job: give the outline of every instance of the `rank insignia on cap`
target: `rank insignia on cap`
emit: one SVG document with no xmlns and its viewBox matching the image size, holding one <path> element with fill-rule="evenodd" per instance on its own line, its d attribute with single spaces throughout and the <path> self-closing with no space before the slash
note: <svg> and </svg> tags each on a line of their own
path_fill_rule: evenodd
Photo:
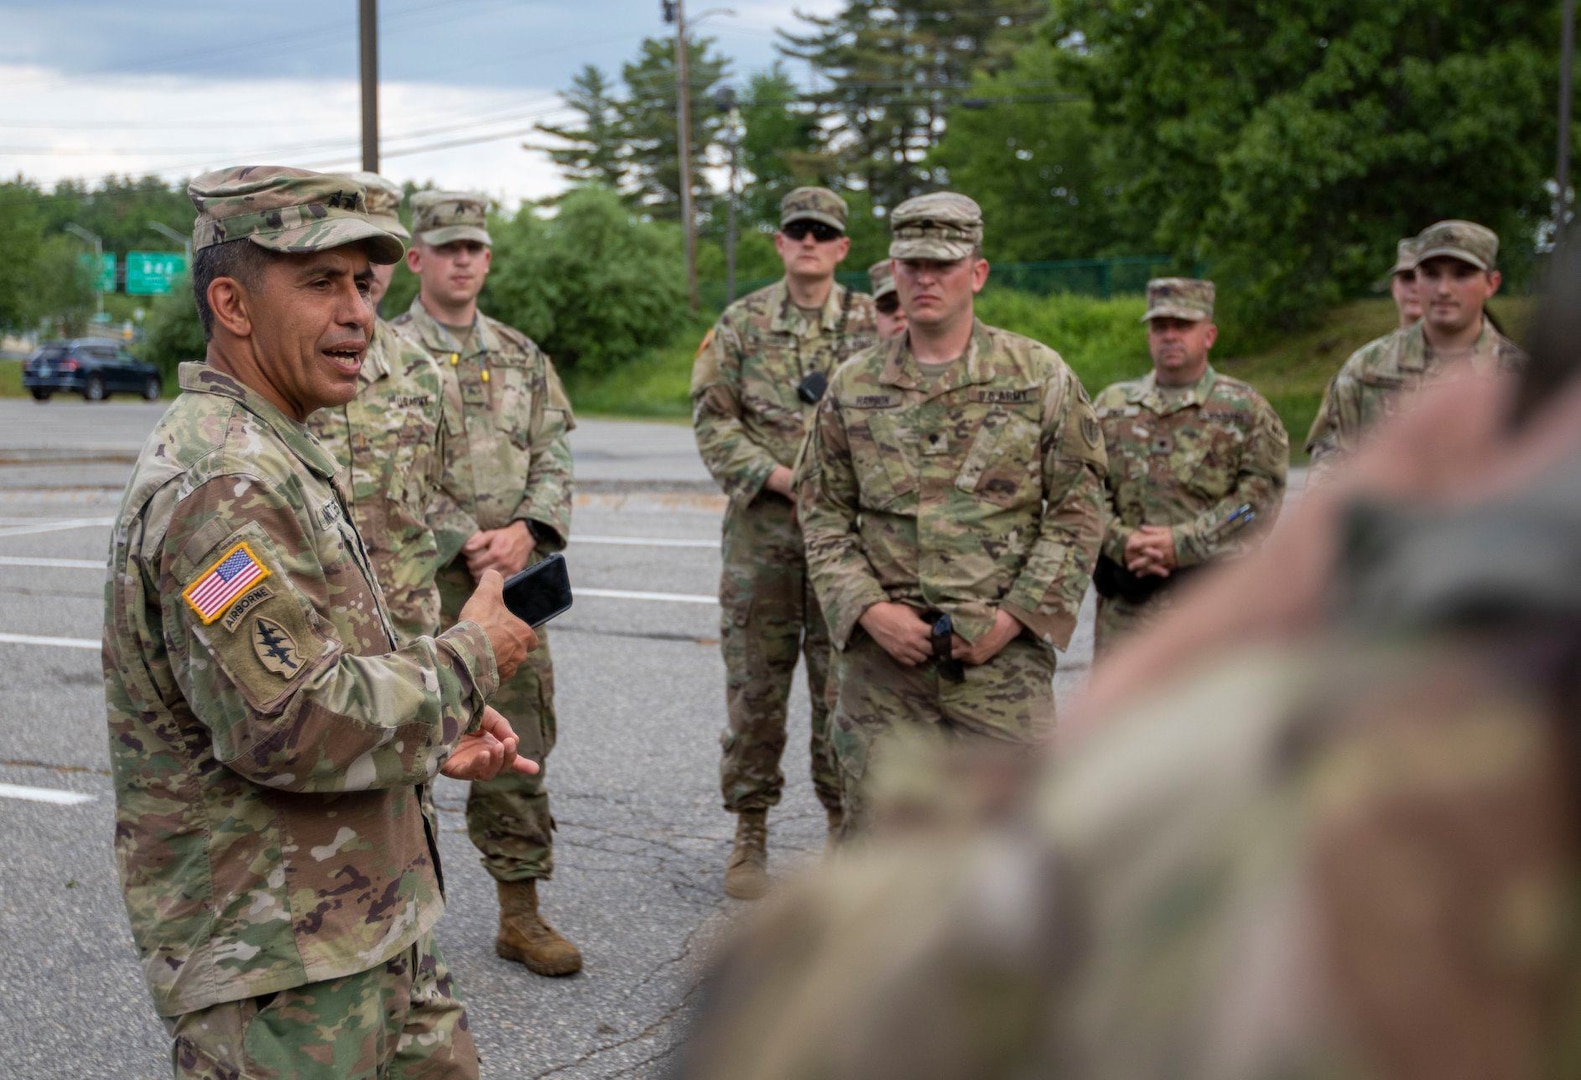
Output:
<svg viewBox="0 0 1581 1080">
<path fill-rule="evenodd" d="M 255 556 L 244 540 L 233 546 L 209 569 L 183 591 L 183 597 L 205 626 L 214 623 L 240 596 L 272 573 Z"/>
</svg>

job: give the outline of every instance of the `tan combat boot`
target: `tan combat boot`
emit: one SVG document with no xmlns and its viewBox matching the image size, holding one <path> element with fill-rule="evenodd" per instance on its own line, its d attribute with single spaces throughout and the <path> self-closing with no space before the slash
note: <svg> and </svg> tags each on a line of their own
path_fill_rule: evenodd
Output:
<svg viewBox="0 0 1581 1080">
<path fill-rule="evenodd" d="M 738 899 L 758 899 L 768 891 L 766 840 L 766 810 L 751 810 L 739 812 L 734 847 L 728 861 L 724 877 L 725 894 Z"/>
<path fill-rule="evenodd" d="M 513 882 L 497 881 L 497 888 L 500 907 L 500 928 L 496 943 L 496 952 L 500 957 L 522 963 L 534 973 L 545 976 L 564 976 L 582 970 L 582 959 L 579 950 L 539 916 L 535 878 Z"/>
</svg>

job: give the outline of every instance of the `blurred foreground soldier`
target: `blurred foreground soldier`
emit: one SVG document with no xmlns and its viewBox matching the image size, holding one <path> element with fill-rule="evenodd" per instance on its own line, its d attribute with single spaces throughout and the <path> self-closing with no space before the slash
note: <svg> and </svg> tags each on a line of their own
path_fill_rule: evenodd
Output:
<svg viewBox="0 0 1581 1080">
<path fill-rule="evenodd" d="M 522 333 L 479 312 L 477 302 L 492 261 L 483 195 L 425 190 L 410 199 L 416 241 L 406 256 L 409 268 L 420 277 L 419 295 L 393 325 L 437 360 L 444 380 L 445 445 L 442 486 L 445 496 L 434 523 L 441 566 L 438 576 L 444 622 L 453 620 L 474 582 L 490 569 L 507 576 L 566 546 L 572 509 L 571 455 L 566 435 L 573 426 L 569 403 L 549 358 Z M 552 815 L 542 773 L 530 776 L 511 774 L 471 786 L 466 809 L 469 835 L 496 884 L 501 917 L 496 952 L 546 977 L 572 974 L 583 966 L 579 951 L 540 916 L 536 882 L 552 875 Z M 552 662 L 546 634 L 541 647 L 492 700 L 522 730 L 522 753 L 545 764 L 556 738 Z"/>
<path fill-rule="evenodd" d="M 373 334 L 358 377 L 358 392 L 350 401 L 320 409 L 308 418 L 308 427 L 349 473 L 350 512 L 366 547 L 401 643 L 437 633 L 440 625 L 440 599 L 435 577 L 440 565 L 430 508 L 440 495 L 443 420 L 441 372 L 436 361 L 417 344 L 399 335 L 385 320 L 375 317 Z M 412 239 L 398 218 L 401 188 L 375 173 L 348 174 L 366 189 L 369 220 L 406 243 Z M 373 264 L 368 302 L 376 313 L 394 270 L 394 264 Z"/>
<path fill-rule="evenodd" d="M 1581 317 L 1568 316 L 1559 355 L 1540 351 L 1513 425 L 1509 376 L 1477 376 L 1432 387 L 1299 507 L 1260 550 L 1197 590 L 1158 626 L 1137 636 L 1094 680 L 1105 726 L 986 825 L 959 821 L 871 845 L 782 892 L 719 966 L 675 1074 L 694 1080 L 1017 1077 L 1251 1080 L 1255 1078 L 1528 1077 L 1575 1075 L 1581 1041 L 1574 996 L 1581 963 L 1578 730 L 1581 701 L 1581 397 L 1573 377 Z M 973 782 L 957 761 L 940 771 L 948 788 Z M 1581 279 L 1570 275 L 1564 301 L 1576 311 Z"/>
<path fill-rule="evenodd" d="M 1148 283 L 1147 338 L 1154 371 L 1141 379 L 1113 384 L 1093 402 L 1106 440 L 1109 516 L 1094 582 L 1099 595 L 1095 645 L 1100 655 L 1145 618 L 1163 611 L 1177 582 L 1216 560 L 1240 553 L 1255 535 L 1272 525 L 1282 504 L 1288 461 L 1288 435 L 1274 410 L 1252 386 L 1214 371 L 1208 360 L 1216 335 L 1213 282 L 1173 278 Z"/>
<path fill-rule="evenodd" d="M 839 776 L 829 744 L 826 686 L 829 675 L 829 637 L 806 573 L 804 545 L 790 480 L 808 421 L 836 366 L 875 340 L 872 300 L 835 283 L 834 272 L 849 250 L 846 203 L 823 188 L 797 188 L 785 196 L 775 244 L 786 270 L 783 280 L 731 304 L 703 342 L 695 361 L 691 388 L 696 439 L 702 459 L 729 499 L 723 524 L 722 650 L 726 668 L 728 726 L 722 735 L 721 784 L 725 810 L 737 815 L 736 837 L 723 879 L 726 894 L 743 900 L 761 897 L 768 887 L 766 842 L 768 809 L 779 802 L 784 781 L 780 765 L 786 740 L 787 702 L 799 655 L 805 655 L 811 708 L 811 772 L 816 793 L 825 810 L 831 837 L 839 831 L 842 812 Z"/>
<path fill-rule="evenodd" d="M 1026 745 L 1053 730 L 1055 651 L 1070 639 L 1102 538 L 1105 458 L 1098 420 L 1076 376 L 1053 349 L 975 320 L 972 300 L 988 278 L 980 207 L 969 198 L 946 191 L 907 200 L 890 214 L 895 278 L 909 324 L 906 334 L 860 354 L 837 371 L 817 414 L 804 459 L 800 506 L 810 574 L 839 655 L 839 694 L 832 738 L 842 771 L 847 834 L 862 827 L 868 773 L 883 736 L 896 725 Z"/>
<path fill-rule="evenodd" d="M 1397 309 L 1399 330 L 1406 330 L 1422 318 L 1422 304 L 1416 289 L 1415 270 L 1419 248 L 1418 238 L 1412 237 L 1398 241 L 1397 256 L 1389 276 L 1389 290 Z"/>
<path fill-rule="evenodd" d="M 891 260 L 885 259 L 872 265 L 868 270 L 871 292 L 874 301 L 877 335 L 880 340 L 887 340 L 900 336 L 906 330 L 906 315 L 900 304 L 900 299 L 895 285 Z"/>
<path fill-rule="evenodd" d="M 420 793 L 438 771 L 466 779 L 536 766 L 515 756 L 516 736 L 484 700 L 537 643 L 534 633 L 504 610 L 498 575 L 488 575 L 449 631 L 399 644 L 334 460 L 302 425 L 311 412 L 352 398 L 374 321 L 367 300 L 371 263 L 398 260 L 402 242 L 368 218 L 361 188 L 347 179 L 274 166 L 207 173 L 192 182 L 195 299 L 208 342 L 206 363 L 182 365 L 180 394 L 146 443 L 120 506 L 110 559 L 103 659 L 117 810 L 116 853 L 126 905 L 156 1008 L 173 1036 L 176 1077 L 477 1076 L 477 1060 L 465 1013 L 431 932 L 443 906 L 436 823 L 424 819 Z"/>
<path fill-rule="evenodd" d="M 1418 236 L 1414 283 L 1422 314 L 1420 321 L 1363 346 L 1347 360 L 1330 384 L 1306 442 L 1316 477 L 1323 475 L 1338 456 L 1354 451 L 1361 438 L 1379 419 L 1398 410 L 1402 397 L 1430 381 L 1465 371 L 1517 370 L 1524 362 L 1524 354 L 1485 318 L 1484 307 L 1502 283 L 1496 264 L 1499 241 L 1494 231 L 1468 221 L 1448 220 L 1431 225 Z"/>
</svg>

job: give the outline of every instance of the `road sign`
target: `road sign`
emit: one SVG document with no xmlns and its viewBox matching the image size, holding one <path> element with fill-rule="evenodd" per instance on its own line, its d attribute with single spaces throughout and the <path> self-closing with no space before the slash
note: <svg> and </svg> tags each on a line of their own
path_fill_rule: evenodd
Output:
<svg viewBox="0 0 1581 1080">
<path fill-rule="evenodd" d="M 132 251 L 127 254 L 125 291 L 129 295 L 162 295 L 170 293 L 174 279 L 187 271 L 187 261 L 185 255 L 175 252 L 146 252 Z"/>
<path fill-rule="evenodd" d="M 94 255 L 85 253 L 78 256 L 78 262 L 84 272 L 93 276 L 93 288 L 98 293 L 111 293 L 115 292 L 116 270 L 116 257 L 112 254 L 104 254 L 99 257 L 99 265 L 97 274 L 94 273 Z"/>
</svg>

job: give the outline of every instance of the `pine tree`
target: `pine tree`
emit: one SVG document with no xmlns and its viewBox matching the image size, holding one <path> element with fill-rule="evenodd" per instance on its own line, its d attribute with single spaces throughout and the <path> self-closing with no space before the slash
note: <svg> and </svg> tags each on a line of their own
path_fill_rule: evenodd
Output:
<svg viewBox="0 0 1581 1080">
<path fill-rule="evenodd" d="M 598 185 L 619 191 L 626 186 L 626 138 L 622 104 L 614 96 L 614 84 L 599 67 L 589 64 L 573 77 L 571 88 L 560 95 L 566 106 L 578 116 L 575 125 L 536 124 L 537 130 L 560 141 L 562 145 L 526 148 L 544 150 L 574 188 Z"/>
</svg>

